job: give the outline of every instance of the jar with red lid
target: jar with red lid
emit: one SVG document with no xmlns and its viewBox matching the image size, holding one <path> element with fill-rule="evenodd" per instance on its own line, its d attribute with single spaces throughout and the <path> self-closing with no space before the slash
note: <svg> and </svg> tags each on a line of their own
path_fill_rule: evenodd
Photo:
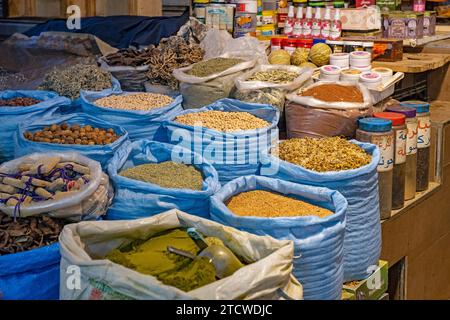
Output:
<svg viewBox="0 0 450 320">
<path fill-rule="evenodd" d="M 278 50 L 282 48 L 282 38 L 273 37 L 272 39 L 271 37 L 271 52 Z"/>
<path fill-rule="evenodd" d="M 374 117 L 393 121 L 392 122 L 392 129 L 394 132 L 394 165 L 393 172 L 392 195 L 392 209 L 395 210 L 400 209 L 404 206 L 405 196 L 406 166 L 406 156 L 407 134 L 406 117 L 404 114 L 392 112 L 380 112 L 373 115 Z"/>
<path fill-rule="evenodd" d="M 303 42 L 304 48 L 309 49 L 307 50 L 311 49 L 312 45 L 313 47 L 313 39 L 304 39 Z"/>
<path fill-rule="evenodd" d="M 288 52 L 292 55 L 293 51 L 294 52 L 297 47 L 297 39 L 287 38 L 289 39 L 283 39 L 281 45 L 282 45 L 282 49 L 286 50 Z"/>
</svg>

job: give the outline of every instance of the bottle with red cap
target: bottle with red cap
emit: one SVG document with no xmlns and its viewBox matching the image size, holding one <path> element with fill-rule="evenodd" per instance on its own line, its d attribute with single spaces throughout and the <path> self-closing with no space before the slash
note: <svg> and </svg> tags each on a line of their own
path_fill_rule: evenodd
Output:
<svg viewBox="0 0 450 320">
<path fill-rule="evenodd" d="M 395 210 L 400 209 L 404 206 L 405 196 L 406 163 L 406 153 L 407 133 L 407 129 L 405 121 L 406 118 L 404 114 L 389 112 L 380 112 L 373 115 L 376 118 L 386 119 L 392 121 L 392 129 L 394 132 L 394 165 L 393 172 L 392 195 L 392 209 Z"/>
</svg>

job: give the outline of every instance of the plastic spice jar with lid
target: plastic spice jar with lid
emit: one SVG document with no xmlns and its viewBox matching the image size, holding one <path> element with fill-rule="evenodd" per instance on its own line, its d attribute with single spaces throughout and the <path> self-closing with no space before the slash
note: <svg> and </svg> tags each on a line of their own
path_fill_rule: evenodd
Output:
<svg viewBox="0 0 450 320">
<path fill-rule="evenodd" d="M 380 112 L 372 115 L 377 118 L 392 120 L 392 128 L 394 132 L 394 165 L 393 174 L 392 197 L 392 209 L 395 210 L 400 209 L 404 206 L 405 196 L 405 186 L 406 164 L 406 152 L 407 130 L 405 121 L 406 117 L 402 113 L 384 112 Z"/>
<path fill-rule="evenodd" d="M 271 37 L 271 49 L 272 53 L 274 51 L 282 48 L 281 44 L 282 42 L 282 38 L 273 37 L 272 39 Z"/>
<path fill-rule="evenodd" d="M 341 68 L 349 68 L 349 54 L 347 53 L 334 53 L 330 55 L 330 64 L 333 65 L 338 66 Z"/>
<path fill-rule="evenodd" d="M 371 54 L 367 52 L 363 51 L 354 51 L 350 53 L 350 65 L 356 67 L 365 67 L 371 65 Z"/>
<path fill-rule="evenodd" d="M 340 80 L 343 81 L 353 83 L 355 84 L 359 82 L 359 78 L 361 73 L 361 71 L 353 69 L 348 69 L 350 70 L 344 70 L 341 72 L 341 76 Z"/>
<path fill-rule="evenodd" d="M 376 90 L 381 83 L 382 85 L 382 80 L 381 75 L 375 72 L 367 71 L 369 72 L 363 72 L 360 76 L 360 83 L 364 85 L 369 89 L 371 89 Z"/>
<path fill-rule="evenodd" d="M 309 50 L 309 48 L 310 50 L 313 44 L 313 39 L 304 39 L 303 38 L 302 43 L 304 47 L 305 48 Z"/>
<path fill-rule="evenodd" d="M 406 119 L 407 132 L 406 149 L 406 167 L 405 190 L 405 200 L 409 200 L 415 198 L 416 188 L 416 181 L 417 159 L 417 127 L 418 127 L 416 115 L 416 111 L 414 108 L 406 107 L 398 105 L 393 105 L 395 106 L 388 107 L 386 111 L 398 113 L 405 115 Z"/>
<path fill-rule="evenodd" d="M 332 50 L 333 53 L 342 53 L 344 49 L 344 41 L 328 40 L 327 39 L 326 44 L 328 44 Z"/>
<path fill-rule="evenodd" d="M 401 103 L 402 106 L 410 107 L 414 107 L 416 110 L 416 115 L 418 123 L 417 144 L 417 170 L 416 191 L 423 191 L 428 189 L 429 183 L 429 166 L 430 156 L 431 134 L 431 125 L 429 109 L 429 103 L 420 101 L 406 101 Z"/>
<path fill-rule="evenodd" d="M 377 145 L 380 151 L 380 161 L 377 168 L 378 175 L 380 210 L 380 215 L 381 219 L 385 219 L 391 217 L 392 201 L 392 188 L 393 178 L 394 156 L 394 133 L 392 130 L 392 123 L 390 120 L 375 118 L 365 118 L 359 120 L 359 127 L 356 132 L 356 139 L 362 142 L 368 142 Z"/>
<path fill-rule="evenodd" d="M 297 39 L 283 39 L 282 42 L 282 49 L 286 50 L 288 53 L 292 55 L 292 53 L 296 50 L 297 46 Z"/>
<path fill-rule="evenodd" d="M 325 65 L 320 68 L 320 80 L 327 81 L 339 81 L 340 78 L 341 68 L 337 66 L 333 65 Z"/>
<path fill-rule="evenodd" d="M 383 84 L 390 80 L 392 78 L 393 74 L 393 70 L 389 68 L 379 67 L 375 68 L 373 68 L 372 71 L 380 74 L 382 78 L 382 82 Z"/>
<path fill-rule="evenodd" d="M 364 67 L 360 67 L 350 66 L 350 69 L 357 70 L 361 72 L 362 74 L 362 72 L 366 72 L 371 71 L 371 65 Z"/>
</svg>

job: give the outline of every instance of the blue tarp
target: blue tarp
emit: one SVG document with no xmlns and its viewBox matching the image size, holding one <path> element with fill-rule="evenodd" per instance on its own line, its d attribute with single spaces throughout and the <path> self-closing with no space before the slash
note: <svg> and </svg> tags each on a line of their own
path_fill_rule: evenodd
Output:
<svg viewBox="0 0 450 320">
<path fill-rule="evenodd" d="M 58 31 L 59 32 L 66 32 L 85 33 L 94 35 L 115 48 L 127 48 L 130 46 L 146 46 L 152 44 L 158 44 L 162 38 L 168 37 L 176 33 L 182 25 L 183 25 L 189 20 L 189 11 L 186 11 L 183 15 L 175 17 L 155 17 L 133 16 L 88 17 L 81 19 L 81 29 L 77 30 L 69 30 L 67 27 L 67 19 L 54 19 L 38 25 L 24 33 L 28 36 L 37 36 L 44 32 Z"/>
</svg>

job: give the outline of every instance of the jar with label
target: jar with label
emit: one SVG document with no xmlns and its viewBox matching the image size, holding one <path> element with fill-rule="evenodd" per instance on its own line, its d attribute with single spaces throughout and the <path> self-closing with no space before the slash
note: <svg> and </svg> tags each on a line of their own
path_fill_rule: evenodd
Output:
<svg viewBox="0 0 450 320">
<path fill-rule="evenodd" d="M 360 81 L 359 80 L 361 73 L 361 71 L 352 69 L 347 69 L 349 70 L 343 70 L 341 73 L 340 81 L 349 82 L 355 84 L 356 84 Z"/>
<path fill-rule="evenodd" d="M 349 67 L 349 54 L 347 53 L 334 53 L 330 55 L 330 64 L 333 65 L 338 66 L 343 69 L 348 69 Z"/>
<path fill-rule="evenodd" d="M 276 50 L 278 50 L 282 48 L 282 38 L 273 37 L 272 39 L 271 37 L 271 50 L 272 52 Z"/>
<path fill-rule="evenodd" d="M 343 53 L 344 45 L 344 41 L 340 41 L 328 40 L 327 39 L 326 44 L 328 44 L 332 50 L 333 53 Z"/>
<path fill-rule="evenodd" d="M 304 46 L 304 48 L 309 49 L 307 50 L 311 49 L 312 45 L 313 47 L 313 39 L 304 39 L 302 42 Z"/>
<path fill-rule="evenodd" d="M 379 87 L 382 83 L 382 79 L 380 74 L 374 72 L 368 71 L 369 72 L 365 72 L 361 73 L 360 78 L 360 83 L 364 85 L 370 90 L 378 90 Z"/>
<path fill-rule="evenodd" d="M 404 206 L 405 196 L 405 186 L 406 164 L 406 152 L 407 130 L 405 119 L 406 119 L 405 115 L 399 113 L 385 112 L 374 113 L 373 117 L 384 119 L 391 120 L 395 138 L 394 143 L 394 161 L 393 178 L 392 201 L 392 209 L 395 210 L 400 209 Z"/>
<path fill-rule="evenodd" d="M 296 50 L 297 46 L 297 39 L 287 38 L 289 39 L 283 39 L 281 45 L 282 43 L 282 49 L 283 49 L 289 53 L 291 55 Z"/>
<path fill-rule="evenodd" d="M 374 44 L 374 42 L 363 42 L 363 49 L 365 52 L 369 52 L 372 55 Z"/>
<path fill-rule="evenodd" d="M 354 51 L 364 51 L 363 42 L 355 41 L 344 41 L 344 52 L 349 53 L 353 52 Z"/>
<path fill-rule="evenodd" d="M 406 101 L 400 103 L 403 106 L 416 108 L 416 115 L 418 123 L 417 144 L 417 170 L 416 191 L 423 191 L 428 189 L 429 185 L 429 166 L 430 156 L 431 134 L 431 125 L 429 109 L 429 103 L 420 101 Z"/>
<path fill-rule="evenodd" d="M 395 106 L 388 107 L 385 111 L 393 112 L 405 115 L 406 119 L 407 132 L 406 149 L 406 158 L 405 191 L 405 200 L 414 199 L 416 191 L 416 181 L 417 159 L 417 127 L 418 127 L 416 115 L 416 110 L 413 108 L 394 105 Z"/>
<path fill-rule="evenodd" d="M 325 81 L 331 81 L 336 82 L 334 81 L 339 81 L 341 70 L 342 69 L 338 66 L 334 65 L 325 65 L 320 68 L 320 80 Z"/>
<path fill-rule="evenodd" d="M 381 219 L 386 219 L 391 216 L 392 202 L 393 166 L 394 168 L 394 133 L 392 130 L 392 122 L 386 119 L 372 118 L 359 119 L 359 127 L 356 132 L 356 140 L 363 142 L 368 142 L 378 146 L 380 153 L 380 160 L 377 168 L 378 176 L 380 211 L 380 215 Z"/>
</svg>

